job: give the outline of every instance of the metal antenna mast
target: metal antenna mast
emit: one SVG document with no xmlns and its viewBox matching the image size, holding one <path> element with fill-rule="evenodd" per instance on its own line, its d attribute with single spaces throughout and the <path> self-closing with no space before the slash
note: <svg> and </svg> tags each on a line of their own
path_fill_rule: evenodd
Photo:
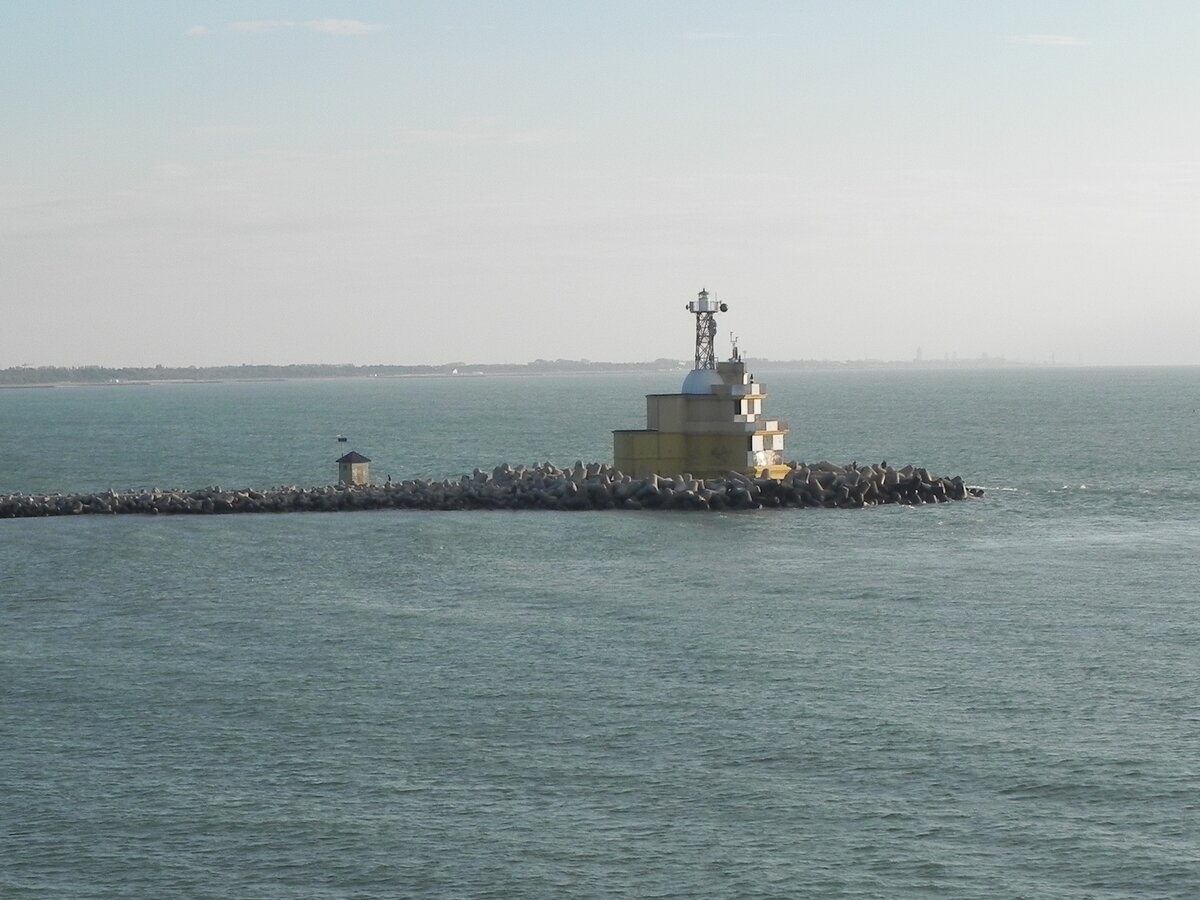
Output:
<svg viewBox="0 0 1200 900">
<path fill-rule="evenodd" d="M 716 312 L 725 312 L 728 308 L 727 304 L 710 299 L 707 291 L 702 289 L 699 293 L 698 299 L 687 304 L 686 308 L 696 316 L 695 369 L 717 369 L 713 342 L 717 329 L 715 318 Z"/>
</svg>

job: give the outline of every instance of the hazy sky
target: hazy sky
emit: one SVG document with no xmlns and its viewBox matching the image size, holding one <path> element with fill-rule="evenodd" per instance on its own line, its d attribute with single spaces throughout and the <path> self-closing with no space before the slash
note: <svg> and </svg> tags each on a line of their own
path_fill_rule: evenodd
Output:
<svg viewBox="0 0 1200 900">
<path fill-rule="evenodd" d="M 1200 364 L 1200 2 L 1173 2 L 697 2 L 213 2 L 0 0 L 0 365 L 494 362 L 554 358 L 637 360 L 692 355 L 692 320 L 682 307 L 704 286 L 732 307 L 720 320 L 720 355 L 734 330 L 745 354 L 781 359 L 899 359 L 991 355 L 1031 361 Z"/>
</svg>

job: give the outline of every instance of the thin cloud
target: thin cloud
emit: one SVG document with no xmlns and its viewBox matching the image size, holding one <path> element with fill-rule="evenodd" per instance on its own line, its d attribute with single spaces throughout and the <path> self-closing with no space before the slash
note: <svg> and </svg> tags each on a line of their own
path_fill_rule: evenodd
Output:
<svg viewBox="0 0 1200 900">
<path fill-rule="evenodd" d="M 1055 47 L 1074 47 L 1087 46 L 1091 44 L 1091 40 L 1075 36 L 1042 34 L 1030 34 L 1010 37 L 1011 42 L 1025 45 Z"/>
<path fill-rule="evenodd" d="M 257 133 L 260 129 L 256 126 L 232 124 L 218 124 L 220 125 L 200 126 L 192 128 L 192 135 L 203 137 L 243 136 Z"/>
<path fill-rule="evenodd" d="M 152 173 L 156 178 L 175 179 L 191 178 L 197 174 L 195 167 L 178 163 L 165 163 L 154 166 Z"/>
<path fill-rule="evenodd" d="M 227 30 L 237 33 L 267 33 L 294 29 L 298 26 L 296 22 L 284 20 L 249 20 L 233 22 L 226 26 Z"/>
<path fill-rule="evenodd" d="M 208 37 L 219 31 L 242 34 L 264 34 L 291 31 L 303 31 L 338 36 L 363 36 L 381 31 L 385 26 L 378 23 L 372 23 L 351 19 L 319 19 L 302 21 L 270 19 L 266 20 L 244 20 L 232 22 L 215 28 L 203 25 L 193 25 L 184 32 L 189 37 Z"/>
<path fill-rule="evenodd" d="M 696 41 L 719 41 L 732 39 L 737 37 L 737 33 L 730 31 L 689 31 L 682 34 L 683 40 Z"/>
<path fill-rule="evenodd" d="M 377 32 L 383 29 L 384 25 L 376 23 L 368 23 L 357 20 L 341 19 L 324 19 L 320 20 L 313 20 L 302 23 L 302 27 L 315 32 L 334 35 L 363 35 Z"/>
<path fill-rule="evenodd" d="M 492 119 L 467 120 L 447 129 L 435 129 L 413 130 L 407 133 L 409 140 L 414 143 L 459 146 L 506 146 L 571 143 L 575 139 L 570 134 L 554 128 L 547 128 L 531 130 L 516 130 L 503 128 L 498 120 Z"/>
</svg>

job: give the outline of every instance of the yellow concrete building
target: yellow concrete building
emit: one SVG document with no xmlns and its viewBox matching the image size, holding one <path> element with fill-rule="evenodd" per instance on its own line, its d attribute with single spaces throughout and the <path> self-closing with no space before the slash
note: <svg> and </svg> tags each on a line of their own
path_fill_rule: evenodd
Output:
<svg viewBox="0 0 1200 900">
<path fill-rule="evenodd" d="M 369 459 L 355 451 L 351 451 L 340 458 L 336 461 L 339 468 L 339 482 L 348 485 L 364 485 L 369 483 Z"/>
<path fill-rule="evenodd" d="M 709 299 L 707 291 L 700 291 L 699 298 L 686 306 L 697 317 L 696 366 L 686 377 L 680 393 L 647 395 L 646 429 L 613 431 L 615 468 L 628 475 L 641 476 L 653 473 L 663 475 L 689 473 L 697 478 L 712 477 L 734 471 L 753 476 L 782 477 L 788 470 L 783 458 L 786 423 L 765 417 L 763 410 L 766 393 L 747 371 L 735 345 L 731 360 L 717 364 L 712 344 L 716 331 L 715 312 L 725 312 L 728 306 Z"/>
</svg>

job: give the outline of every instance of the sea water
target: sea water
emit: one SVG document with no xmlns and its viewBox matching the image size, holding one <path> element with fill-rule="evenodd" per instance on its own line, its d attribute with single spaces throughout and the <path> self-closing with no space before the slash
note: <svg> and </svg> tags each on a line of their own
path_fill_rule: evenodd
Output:
<svg viewBox="0 0 1200 900">
<path fill-rule="evenodd" d="M 922 465 L 988 489 L 983 500 L 919 507 L 731 513 L 380 512 L 199 517 L 97 517 L 0 521 L 0 896 L 105 898 L 448 897 L 1192 897 L 1200 895 L 1200 512 L 1194 476 L 1200 439 L 1200 369 L 821 372 L 763 373 L 769 413 L 789 421 L 789 458 Z M 478 465 L 608 460 L 613 428 L 641 427 L 645 393 L 676 390 L 679 374 L 105 386 L 0 391 L 0 493 L 328 483 L 347 448 L 369 455 L 374 480 L 457 477 Z"/>
</svg>

